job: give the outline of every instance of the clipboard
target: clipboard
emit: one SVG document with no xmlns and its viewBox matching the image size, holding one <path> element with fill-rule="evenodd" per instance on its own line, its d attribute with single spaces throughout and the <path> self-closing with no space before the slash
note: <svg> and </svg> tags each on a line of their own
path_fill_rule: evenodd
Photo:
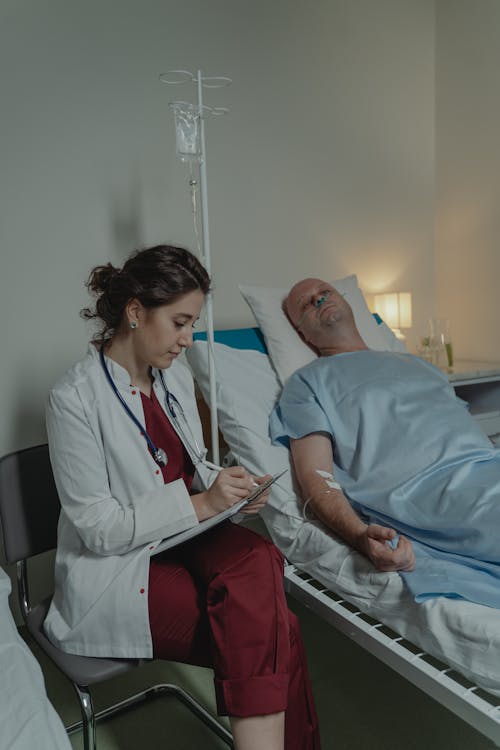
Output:
<svg viewBox="0 0 500 750">
<path fill-rule="evenodd" d="M 172 548 L 205 532 L 235 515 L 243 508 L 259 497 L 271 486 L 287 472 L 288 468 L 273 476 L 265 482 L 255 487 L 249 495 L 226 510 L 207 519 L 190 528 L 166 538 L 161 541 L 151 554 L 153 556 Z"/>
</svg>

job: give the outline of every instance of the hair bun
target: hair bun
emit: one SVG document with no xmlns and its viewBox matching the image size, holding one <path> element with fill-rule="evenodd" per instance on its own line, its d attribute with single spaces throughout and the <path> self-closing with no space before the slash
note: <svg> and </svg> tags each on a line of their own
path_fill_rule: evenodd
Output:
<svg viewBox="0 0 500 750">
<path fill-rule="evenodd" d="M 172 304 L 191 291 L 200 290 L 204 296 L 210 291 L 210 279 L 206 270 L 194 255 L 185 249 L 169 245 L 159 245 L 134 252 L 125 262 L 122 269 L 116 268 L 109 262 L 94 268 L 91 272 L 86 285 L 88 289 L 96 298 L 94 307 L 81 310 L 81 316 L 86 320 L 98 319 L 102 324 L 102 329 L 94 341 L 101 343 L 113 337 L 123 326 L 125 319 L 125 309 L 130 300 L 138 300 L 146 310 Z"/>
<path fill-rule="evenodd" d="M 115 267 L 110 263 L 94 268 L 87 282 L 87 286 L 90 291 L 98 295 L 108 291 L 112 282 L 120 273 L 120 269 Z"/>
</svg>

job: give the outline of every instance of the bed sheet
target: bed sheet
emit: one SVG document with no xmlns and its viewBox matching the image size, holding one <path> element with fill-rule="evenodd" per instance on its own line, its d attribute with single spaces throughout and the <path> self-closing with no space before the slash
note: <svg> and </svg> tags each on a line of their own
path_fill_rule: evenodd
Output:
<svg viewBox="0 0 500 750">
<path fill-rule="evenodd" d="M 47 698 L 42 672 L 37 661 L 25 643 L 19 635 L 9 608 L 8 599 L 11 586 L 10 580 L 4 571 L 0 569 L 0 744 L 3 750 L 32 750 L 35 746 L 41 750 L 72 750 L 68 737 L 61 721 Z"/>
<path fill-rule="evenodd" d="M 261 514 L 273 540 L 291 562 L 356 605 L 361 610 L 393 629 L 435 657 L 445 662 L 481 687 L 500 697 L 500 610 L 462 601 L 438 597 L 421 604 L 415 603 L 398 574 L 375 571 L 369 562 L 316 520 L 304 520 L 293 482 L 291 470 L 274 485 L 269 504 Z M 276 473 L 291 465 L 287 449 L 272 444 L 268 435 L 268 419 L 281 387 L 267 355 L 258 352 L 237 350 L 215 343 L 216 378 L 220 428 L 235 457 L 252 472 L 257 474 Z M 208 386 L 207 343 L 196 341 L 187 357 L 204 397 L 208 401 Z"/>
</svg>

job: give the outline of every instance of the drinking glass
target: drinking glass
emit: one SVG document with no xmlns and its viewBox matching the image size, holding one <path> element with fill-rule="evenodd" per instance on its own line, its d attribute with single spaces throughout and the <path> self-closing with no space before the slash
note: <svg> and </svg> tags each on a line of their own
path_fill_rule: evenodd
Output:
<svg viewBox="0 0 500 750">
<path fill-rule="evenodd" d="M 433 354 L 430 347 L 430 337 L 428 334 L 420 337 L 417 343 L 416 350 L 416 354 L 423 359 L 433 364 L 434 359 Z"/>
<path fill-rule="evenodd" d="M 452 346 L 450 323 L 447 318 L 429 318 L 429 346 L 431 353 L 433 364 L 449 372 L 453 370 L 454 361 L 453 344 Z"/>
</svg>

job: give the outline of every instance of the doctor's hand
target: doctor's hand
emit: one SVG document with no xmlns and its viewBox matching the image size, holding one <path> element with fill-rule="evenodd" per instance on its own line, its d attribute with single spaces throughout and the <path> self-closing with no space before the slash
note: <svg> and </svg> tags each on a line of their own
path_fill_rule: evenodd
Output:
<svg viewBox="0 0 500 750">
<path fill-rule="evenodd" d="M 232 506 L 239 501 L 247 497 L 253 488 L 253 478 L 241 465 L 227 468 L 221 470 L 213 483 L 207 491 L 191 497 L 192 502 L 199 521 L 204 520 L 224 511 Z"/>
<path fill-rule="evenodd" d="M 385 571 L 412 571 L 415 567 L 415 557 L 413 547 L 410 541 L 403 536 L 399 536 L 397 543 L 393 548 L 390 543 L 397 537 L 397 532 L 393 529 L 376 524 L 369 524 L 366 528 L 362 546 L 362 550 L 378 570 Z"/>
<path fill-rule="evenodd" d="M 271 489 L 270 487 L 263 492 L 260 496 L 240 510 L 241 513 L 251 515 L 259 513 L 261 509 L 265 506 L 268 501 Z M 272 478 L 270 474 L 259 477 L 251 476 L 254 483 L 259 485 Z M 255 490 L 255 487 L 251 488 Z"/>
</svg>

